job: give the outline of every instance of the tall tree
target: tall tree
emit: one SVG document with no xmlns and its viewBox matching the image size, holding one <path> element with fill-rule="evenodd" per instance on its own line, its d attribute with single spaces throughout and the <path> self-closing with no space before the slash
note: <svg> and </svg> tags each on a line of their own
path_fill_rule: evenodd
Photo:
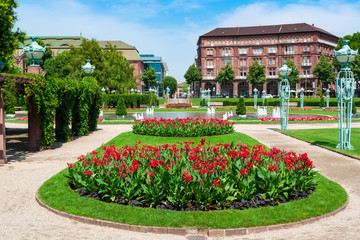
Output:
<svg viewBox="0 0 360 240">
<path fill-rule="evenodd" d="M 234 80 L 235 76 L 234 70 L 230 64 L 228 64 L 224 67 L 225 68 L 221 70 L 216 77 L 216 81 L 217 81 L 223 84 L 230 84 Z"/>
<path fill-rule="evenodd" d="M 287 59 L 286 62 L 287 66 L 292 69 L 292 70 L 288 77 L 289 82 L 293 84 L 295 83 L 299 83 L 300 82 L 299 73 L 300 72 L 297 68 L 295 64 L 291 59 Z"/>
<path fill-rule="evenodd" d="M 262 84 L 266 82 L 265 71 L 265 69 L 266 67 L 260 64 L 256 61 L 254 61 L 252 65 L 249 68 L 249 72 L 247 75 L 247 82 L 249 83 L 256 84 L 254 83 Z"/>
<path fill-rule="evenodd" d="M 141 77 L 141 80 L 144 81 L 145 85 L 153 86 L 156 85 L 157 81 L 157 77 L 158 77 L 156 73 L 154 68 L 152 67 L 148 67 L 150 68 L 145 69 Z"/>
<path fill-rule="evenodd" d="M 20 30 L 18 27 L 16 31 L 13 31 L 14 26 L 16 21 L 17 21 L 17 17 L 15 13 L 15 9 L 18 5 L 16 0 L 1 0 L 0 7 L 0 61 L 7 62 L 11 59 L 14 51 L 18 48 L 19 44 L 25 40 L 25 33 Z M 7 63 L 7 66 L 10 66 L 11 63 Z M 4 69 L 5 72 L 8 67 Z"/>
<path fill-rule="evenodd" d="M 322 89 L 322 85 L 324 83 L 330 83 L 334 81 L 335 79 L 335 74 L 333 66 L 328 59 L 323 53 L 320 58 L 320 61 L 316 64 L 314 68 L 313 73 L 317 78 L 319 81 L 320 89 Z M 320 90 L 322 96 L 322 90 L 321 91 Z"/>
<path fill-rule="evenodd" d="M 165 90 L 168 86 L 170 89 L 170 94 L 171 96 L 176 92 L 177 88 L 177 82 L 175 78 L 170 76 L 167 76 L 162 80 L 164 84 L 164 86 Z"/>
<path fill-rule="evenodd" d="M 188 89 L 189 86 L 190 88 L 190 85 L 186 83 L 184 83 L 182 87 L 182 91 L 183 93 L 187 93 Z"/>
<path fill-rule="evenodd" d="M 202 73 L 199 71 L 197 67 L 194 64 L 190 66 L 184 76 L 185 79 L 188 84 L 195 83 L 200 83 L 203 77 Z"/>
</svg>

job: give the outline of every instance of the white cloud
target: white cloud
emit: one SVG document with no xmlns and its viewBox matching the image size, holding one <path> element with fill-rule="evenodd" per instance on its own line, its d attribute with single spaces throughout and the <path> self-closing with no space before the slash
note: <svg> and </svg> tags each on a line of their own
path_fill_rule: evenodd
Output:
<svg viewBox="0 0 360 240">
<path fill-rule="evenodd" d="M 249 4 L 244 6 L 241 6 L 230 12 L 217 16 L 218 20 L 218 26 L 224 27 L 243 26 L 250 26 L 267 25 L 293 23 L 301 23 L 316 24 L 314 25 L 340 37 L 359 31 L 360 13 L 360 2 L 350 4 L 343 1 L 322 1 L 316 4 L 311 2 L 302 2 L 294 4 L 280 4 L 273 2 L 265 2 Z"/>
</svg>

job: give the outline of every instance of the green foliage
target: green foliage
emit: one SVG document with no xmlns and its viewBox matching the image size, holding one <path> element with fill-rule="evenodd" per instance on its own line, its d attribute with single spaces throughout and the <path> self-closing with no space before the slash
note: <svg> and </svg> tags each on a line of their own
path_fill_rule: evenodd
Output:
<svg viewBox="0 0 360 240">
<path fill-rule="evenodd" d="M 330 62 L 330 61 L 323 53 L 320 58 L 320 61 L 316 64 L 314 68 L 313 73 L 318 79 L 320 82 L 321 83 L 329 83 L 334 82 L 335 78 L 335 74 L 333 66 Z"/>
<path fill-rule="evenodd" d="M 266 79 L 265 74 L 265 69 L 266 67 L 264 65 L 260 65 L 257 61 L 254 61 L 252 65 L 249 68 L 249 72 L 247 76 L 247 82 L 250 83 L 254 84 L 257 83 L 261 84 L 265 83 Z"/>
<path fill-rule="evenodd" d="M 300 72 L 297 68 L 293 60 L 289 59 L 287 59 L 286 62 L 288 67 L 292 69 L 292 70 L 288 77 L 289 82 L 293 84 L 295 83 L 299 83 L 300 82 L 299 73 Z"/>
<path fill-rule="evenodd" d="M 269 106 L 269 102 L 268 98 L 265 98 L 264 102 L 264 106 Z"/>
<path fill-rule="evenodd" d="M 205 98 L 200 101 L 200 106 L 207 106 Z"/>
<path fill-rule="evenodd" d="M 5 113 L 10 114 L 15 114 L 15 107 L 17 103 L 17 99 L 16 96 L 17 92 L 16 85 L 16 78 L 10 77 L 11 76 L 6 76 L 2 87 L 3 87 L 4 101 L 4 107 Z"/>
<path fill-rule="evenodd" d="M 203 77 L 203 76 L 201 72 L 194 64 L 190 66 L 184 76 L 184 77 L 186 80 L 187 84 L 196 83 L 200 83 Z"/>
<path fill-rule="evenodd" d="M 105 103 L 105 107 L 110 108 L 115 108 L 120 97 L 123 97 L 127 108 L 139 108 L 141 104 L 142 105 L 150 105 L 150 94 L 104 94 L 103 96 L 103 100 Z M 157 101 L 157 97 L 154 94 L 153 99 L 154 97 Z"/>
<path fill-rule="evenodd" d="M 326 102 L 324 97 L 321 97 L 320 100 L 320 105 L 318 105 L 322 108 L 324 108 L 326 106 Z"/>
<path fill-rule="evenodd" d="M 224 67 L 225 68 L 221 70 L 216 77 L 216 81 L 220 82 L 221 83 L 226 85 L 231 84 L 235 77 L 235 74 L 233 69 L 231 65 L 232 64 L 228 64 Z"/>
<path fill-rule="evenodd" d="M 141 77 L 141 79 L 144 83 L 146 85 L 151 86 L 155 86 L 155 85 L 157 82 L 157 77 L 158 77 L 156 73 L 154 68 L 152 67 L 148 67 L 150 68 L 145 69 Z"/>
<path fill-rule="evenodd" d="M 357 114 L 357 109 L 354 101 L 353 99 L 352 106 L 352 114 Z"/>
<path fill-rule="evenodd" d="M 117 103 L 116 114 L 118 116 L 126 116 L 127 114 L 125 103 L 124 99 L 122 98 L 124 97 L 120 97 Z"/>
<path fill-rule="evenodd" d="M 19 28 L 13 32 L 13 30 L 15 27 L 15 22 L 17 21 L 17 17 L 15 11 L 18 6 L 17 1 L 13 0 L 2 0 L 0 4 L 0 31 L 1 35 L 0 40 L 0 61 L 6 62 L 11 59 L 14 52 L 19 46 L 19 44 L 25 40 L 25 33 L 21 32 Z"/>
<path fill-rule="evenodd" d="M 244 98 L 240 97 L 237 105 L 236 112 L 237 115 L 246 115 L 246 106 L 244 100 Z"/>
<path fill-rule="evenodd" d="M 170 96 L 171 96 L 176 92 L 177 88 L 177 82 L 175 78 L 170 76 L 167 76 L 162 80 L 164 84 L 164 88 L 165 90 L 168 86 L 170 89 Z"/>
</svg>

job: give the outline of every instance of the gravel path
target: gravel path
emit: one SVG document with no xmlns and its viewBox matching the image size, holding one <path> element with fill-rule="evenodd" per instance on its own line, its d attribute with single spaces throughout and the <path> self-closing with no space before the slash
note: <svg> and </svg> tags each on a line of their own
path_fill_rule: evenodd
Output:
<svg viewBox="0 0 360 240">
<path fill-rule="evenodd" d="M 103 227 L 80 223 L 54 214 L 36 204 L 34 196 L 42 183 L 61 170 L 65 168 L 67 162 L 74 162 L 77 156 L 89 152 L 105 143 L 120 133 L 131 130 L 131 125 L 99 125 L 100 130 L 89 135 L 61 145 L 54 149 L 35 153 L 27 153 L 18 160 L 16 158 L 5 165 L 0 165 L 0 180 L 2 184 L 0 188 L 0 221 L 2 225 L 0 229 L 0 239 L 143 239 L 184 239 L 184 237 L 134 232 Z M 349 194 L 349 205 L 345 210 L 334 216 L 296 228 L 268 232 L 224 239 L 360 239 L 360 161 L 352 159 L 294 139 L 273 131 L 279 125 L 268 125 L 264 124 L 258 125 L 236 125 L 236 131 L 243 132 L 269 146 L 276 146 L 281 149 L 292 150 L 299 152 L 307 152 L 315 164 L 320 173 L 342 185 Z M 337 127 L 337 124 L 291 124 L 290 129 L 303 128 L 320 128 Z M 8 128 L 20 128 L 27 127 L 26 124 L 7 123 Z M 187 236 L 186 239 L 206 239 L 199 236 Z M 354 123 L 352 127 L 360 127 L 360 123 Z"/>
</svg>

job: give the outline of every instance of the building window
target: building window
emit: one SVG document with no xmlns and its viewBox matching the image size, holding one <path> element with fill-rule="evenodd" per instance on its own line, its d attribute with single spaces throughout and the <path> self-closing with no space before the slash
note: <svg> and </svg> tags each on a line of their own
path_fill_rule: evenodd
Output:
<svg viewBox="0 0 360 240">
<path fill-rule="evenodd" d="M 240 66 L 246 66 L 246 58 L 240 58 Z"/>
<path fill-rule="evenodd" d="M 310 46 L 304 45 L 304 52 L 309 52 L 310 50 Z"/>
<path fill-rule="evenodd" d="M 276 59 L 274 58 L 269 58 L 269 65 L 273 65 L 276 64 Z"/>
<path fill-rule="evenodd" d="M 214 72 L 213 69 L 208 69 L 207 72 L 207 76 L 213 77 L 214 76 Z"/>
<path fill-rule="evenodd" d="M 246 68 L 241 68 L 240 71 L 240 76 L 246 76 Z"/>
<path fill-rule="evenodd" d="M 276 47 L 274 46 L 270 47 L 269 48 L 269 53 L 276 53 Z"/>
<path fill-rule="evenodd" d="M 294 46 L 285 46 L 285 54 L 294 54 Z"/>
<path fill-rule="evenodd" d="M 223 59 L 223 66 L 227 66 L 225 65 L 229 64 L 231 65 L 231 59 Z"/>
<path fill-rule="evenodd" d="M 261 54 L 262 52 L 262 48 L 254 48 L 253 51 L 254 54 Z"/>
<path fill-rule="evenodd" d="M 269 68 L 269 75 L 271 76 L 275 76 L 276 74 L 276 68 L 275 68 L 271 67 L 273 68 Z"/>
<path fill-rule="evenodd" d="M 262 62 L 262 58 L 254 58 L 254 61 L 257 61 L 261 66 Z"/>
<path fill-rule="evenodd" d="M 213 48 L 208 48 L 207 51 L 207 55 L 213 55 Z"/>
<path fill-rule="evenodd" d="M 247 48 L 240 48 L 239 51 L 240 54 L 247 54 Z"/>
<path fill-rule="evenodd" d="M 302 72 L 304 72 L 304 75 L 310 75 L 310 69 L 306 69 Z"/>
<path fill-rule="evenodd" d="M 214 64 L 213 59 L 209 59 L 208 61 L 207 59 L 207 65 L 209 66 L 213 66 L 214 65 L 213 62 Z"/>
</svg>

